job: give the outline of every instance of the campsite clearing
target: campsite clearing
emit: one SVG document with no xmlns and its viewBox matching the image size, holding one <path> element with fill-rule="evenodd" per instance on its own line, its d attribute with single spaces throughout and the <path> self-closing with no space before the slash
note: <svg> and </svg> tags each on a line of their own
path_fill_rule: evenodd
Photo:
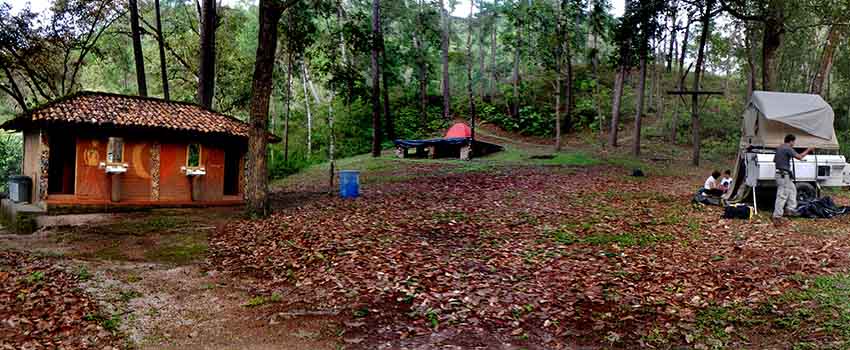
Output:
<svg viewBox="0 0 850 350">
<path fill-rule="evenodd" d="M 831 316 L 846 305 L 850 243 L 846 229 L 850 216 L 829 220 L 797 220 L 782 230 L 773 229 L 764 213 L 752 222 L 720 220 L 721 208 L 692 206 L 689 199 L 707 170 L 682 166 L 686 160 L 648 164 L 630 158 L 577 151 L 549 156 L 543 151 L 510 147 L 507 151 L 470 162 L 357 157 L 340 161 L 341 168 L 363 171 L 362 198 L 348 202 L 325 194 L 324 168 L 316 167 L 278 183 L 274 194 L 276 213 L 267 219 L 246 219 L 225 209 L 156 211 L 121 215 L 110 223 L 62 229 L 25 238 L 6 236 L 0 245 L 31 251 L 46 263 L 77 275 L 76 282 L 101 308 L 100 326 L 116 324 L 120 343 L 146 348 L 336 348 L 437 348 L 441 347 L 534 349 L 583 346 L 618 348 L 678 346 L 748 348 L 843 345 L 850 335 L 850 321 Z M 634 167 L 652 169 L 644 179 L 629 176 Z M 841 205 L 850 200 L 844 191 L 831 193 Z"/>
<path fill-rule="evenodd" d="M 277 212 L 268 219 L 233 222 L 210 238 L 210 264 L 225 271 L 257 277 L 257 290 L 288 295 L 283 306 L 339 311 L 359 327 L 348 327 L 343 337 L 361 340 L 354 348 L 438 346 L 552 348 L 582 346 L 630 347 L 641 346 L 673 347 L 678 345 L 743 348 L 783 347 L 798 344 L 845 342 L 850 324 L 830 321 L 831 311 L 820 308 L 811 288 L 837 292 L 833 296 L 846 298 L 839 288 L 850 261 L 846 227 L 849 217 L 827 220 L 795 220 L 791 226 L 776 231 L 764 213 L 752 222 L 721 220 L 721 208 L 692 206 L 689 200 L 707 170 L 655 164 L 646 179 L 627 176 L 640 161 L 603 161 L 577 153 L 557 155 L 554 159 L 534 159 L 514 151 L 469 163 L 359 158 L 343 166 L 364 170 L 363 197 L 354 202 L 328 197 Z M 309 172 L 286 181 L 281 191 L 300 189 L 317 177 Z M 843 205 L 849 200 L 843 192 L 834 194 Z"/>
</svg>

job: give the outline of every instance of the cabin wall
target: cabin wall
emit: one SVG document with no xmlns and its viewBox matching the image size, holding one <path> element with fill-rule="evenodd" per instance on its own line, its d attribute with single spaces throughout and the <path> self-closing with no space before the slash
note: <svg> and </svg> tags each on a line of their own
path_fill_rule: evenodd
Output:
<svg viewBox="0 0 850 350">
<path fill-rule="evenodd" d="M 120 175 L 120 202 L 169 202 L 180 203 L 192 201 L 192 180 L 181 171 L 181 167 L 186 166 L 189 142 L 180 142 L 173 140 L 158 141 L 123 135 L 116 135 L 124 138 L 123 162 L 128 165 L 127 172 Z M 63 202 L 99 202 L 110 201 L 112 191 L 111 178 L 99 164 L 106 161 L 108 137 L 83 133 L 76 138 L 76 172 L 75 193 L 71 196 L 56 196 L 51 199 Z M 224 183 L 224 159 L 225 147 L 229 147 L 228 143 L 201 142 L 201 164 L 207 172 L 195 182 L 200 188 L 198 201 L 218 201 L 236 198 L 223 196 Z M 39 136 L 25 133 L 25 174 L 36 180 L 39 175 L 37 168 L 39 159 L 37 150 L 40 145 Z"/>
<path fill-rule="evenodd" d="M 40 161 L 41 157 L 41 136 L 40 130 L 28 130 L 23 133 L 23 149 L 24 149 L 22 169 L 22 175 L 30 177 L 33 181 L 32 192 L 30 195 L 34 203 L 40 202 L 39 189 L 41 174 L 41 165 Z"/>
</svg>

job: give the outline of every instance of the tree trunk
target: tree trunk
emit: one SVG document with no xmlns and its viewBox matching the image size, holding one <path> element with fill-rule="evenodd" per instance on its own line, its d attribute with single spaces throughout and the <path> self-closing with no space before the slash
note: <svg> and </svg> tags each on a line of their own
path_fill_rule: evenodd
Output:
<svg viewBox="0 0 850 350">
<path fill-rule="evenodd" d="M 636 157 L 640 155 L 641 131 L 641 124 L 644 105 L 645 90 L 647 70 L 647 56 L 645 53 L 641 55 L 640 62 L 640 76 L 637 91 L 637 108 L 635 116 L 635 127 L 633 141 L 632 154 Z"/>
<path fill-rule="evenodd" d="M 618 67 L 615 79 L 614 86 L 612 106 L 612 112 L 611 125 L 609 133 L 609 145 L 612 147 L 618 147 L 618 131 L 621 102 L 626 71 L 626 67 L 622 65 Z"/>
<path fill-rule="evenodd" d="M 700 91 L 700 83 L 704 66 L 704 56 L 706 43 L 711 29 L 711 12 L 713 8 L 714 0 L 706 0 L 705 8 L 705 12 L 702 16 L 702 30 L 699 42 L 699 46 L 696 65 L 694 73 L 693 91 Z M 693 149 L 692 162 L 694 166 L 699 166 L 700 162 L 700 142 L 701 144 L 700 131 L 699 102 L 699 96 L 695 94 L 692 97 L 692 117 Z"/>
<path fill-rule="evenodd" d="M 826 42 L 823 49 L 817 71 L 810 88 L 810 93 L 823 95 L 824 83 L 828 76 L 832 66 L 835 50 L 836 47 L 841 37 L 841 32 L 843 28 L 838 25 L 834 24 L 831 25 L 828 33 Z"/>
<path fill-rule="evenodd" d="M 564 59 L 563 82 L 563 87 L 565 91 L 565 107 L 562 128 L 562 132 L 568 132 L 572 130 L 572 112 L 574 103 L 573 84 L 573 72 L 571 46 L 570 30 L 565 27 L 563 31 L 563 41 L 562 43 Z M 568 9 L 564 9 L 565 13 Z"/>
<path fill-rule="evenodd" d="M 330 93 L 328 112 L 329 141 L 329 149 L 328 153 L 329 157 L 329 189 L 328 194 L 333 193 L 334 189 L 335 167 L 335 145 L 334 122 L 334 118 L 333 103 L 335 91 L 333 86 L 331 86 Z"/>
<path fill-rule="evenodd" d="M 130 23 L 136 72 L 138 94 L 145 97 L 148 96 L 147 92 L 145 68 L 144 67 L 144 60 L 141 43 L 141 31 L 139 25 L 139 16 L 137 2 L 136 0 L 129 0 Z"/>
<path fill-rule="evenodd" d="M 522 40 L 522 26 L 517 27 L 517 33 L 514 54 L 512 77 L 513 91 L 511 105 L 511 117 L 515 120 L 519 118 L 519 91 L 520 77 L 519 73 L 521 44 Z"/>
<path fill-rule="evenodd" d="M 556 78 L 556 87 L 554 92 L 555 98 L 555 148 L 555 152 L 559 152 L 561 149 L 561 137 L 562 139 L 561 130 L 561 94 L 562 88 L 561 75 L 558 71 Z"/>
<path fill-rule="evenodd" d="M 762 63 L 762 88 L 767 91 L 775 91 L 777 60 L 777 56 L 782 43 L 785 31 L 784 22 L 784 8 L 780 1 L 771 1 L 770 9 L 771 13 L 769 14 L 764 22 L 763 34 Z"/>
<path fill-rule="evenodd" d="M 428 84 L 427 71 L 427 66 L 421 36 L 423 35 L 422 12 L 422 0 L 417 0 L 417 27 L 414 33 L 414 44 L 417 55 L 416 58 L 419 80 L 419 89 L 420 129 L 424 131 L 427 127 L 427 122 L 428 118 L 427 111 L 427 106 L 428 102 L 427 97 Z"/>
<path fill-rule="evenodd" d="M 307 148 L 306 153 L 306 158 L 309 160 L 312 154 L 312 117 L 310 105 L 310 98 L 308 92 L 308 85 L 306 63 L 302 58 L 302 84 L 304 95 L 305 101 L 305 105 L 307 117 L 307 140 L 306 144 Z"/>
<path fill-rule="evenodd" d="M 291 113 L 292 89 L 292 74 L 293 66 L 292 62 L 293 58 L 293 54 L 291 48 L 287 47 L 288 54 L 287 61 L 287 74 L 286 101 L 284 125 L 284 162 L 288 164 L 288 154 L 289 132 L 289 125 Z"/>
<path fill-rule="evenodd" d="M 373 0 L 372 5 L 372 29 L 371 54 L 372 76 L 372 93 L 371 97 L 372 103 L 372 157 L 379 157 L 381 152 L 381 141 L 382 137 L 381 126 L 381 119 L 380 82 L 381 76 L 379 60 L 379 47 L 377 41 L 380 30 L 380 0 Z"/>
<path fill-rule="evenodd" d="M 474 94 L 473 93 L 474 89 L 473 76 L 473 62 L 474 58 L 472 52 L 473 15 L 474 7 L 474 1 L 470 1 L 470 13 L 468 18 L 467 53 L 467 88 L 469 108 L 470 117 L 471 137 L 474 144 L 474 138 L 476 110 Z"/>
<path fill-rule="evenodd" d="M 650 106 L 647 108 L 652 108 L 654 101 L 655 88 L 656 80 L 656 71 L 658 70 L 657 66 L 656 61 L 653 61 L 651 65 L 650 70 L 648 73 L 650 75 L 648 92 L 647 97 L 646 106 Z"/>
<path fill-rule="evenodd" d="M 268 209 L 267 197 L 268 193 L 267 159 L 268 127 L 268 117 L 270 97 L 272 90 L 274 61 L 277 42 L 277 28 L 282 10 L 272 5 L 266 0 L 260 0 L 259 9 L 259 29 L 257 50 L 252 88 L 252 95 L 250 111 L 249 146 L 246 186 L 246 208 L 249 213 L 263 216 L 267 215 Z"/>
<path fill-rule="evenodd" d="M 443 116 L 444 120 L 451 120 L 451 97 L 449 75 L 449 62 L 450 18 L 444 5 L 444 0 L 440 0 L 440 8 L 442 21 L 441 42 L 441 46 L 442 54 L 441 58 L 442 62 L 442 83 L 443 105 Z"/>
<path fill-rule="evenodd" d="M 158 42 L 160 65 L 160 69 L 162 84 L 163 95 L 165 100 L 170 100 L 170 96 L 167 72 L 164 43 L 165 39 L 163 33 L 161 23 L 161 17 L 159 0 L 155 0 L 154 3 L 155 7 L 156 27 Z"/>
<path fill-rule="evenodd" d="M 214 0 L 203 0 L 202 11 L 202 17 L 200 35 L 200 59 L 198 81 L 198 88 L 197 99 L 199 104 L 209 109 L 213 108 L 213 103 L 215 76 L 215 36 L 217 16 L 216 15 L 216 5 Z"/>
<path fill-rule="evenodd" d="M 671 26 L 669 42 L 668 51 L 666 58 L 667 63 L 666 68 L 666 72 L 668 73 L 672 72 L 673 63 L 674 57 L 674 50 L 678 29 L 677 25 L 678 15 L 677 1 L 672 4 L 672 8 L 670 14 Z"/>
<path fill-rule="evenodd" d="M 747 82 L 747 96 L 748 100 L 752 95 L 754 90 L 757 89 L 757 82 L 756 78 L 757 74 L 755 60 L 756 62 L 756 52 L 754 40 L 754 31 L 751 24 L 747 23 L 747 31 L 745 40 L 747 47 L 747 64 L 749 71 Z"/>
<path fill-rule="evenodd" d="M 687 20 L 687 23 L 685 27 L 685 31 L 683 37 L 680 47 L 680 53 L 678 65 L 679 65 L 680 76 L 682 75 L 685 69 L 684 64 L 687 53 L 688 41 L 689 43 L 690 28 L 692 24 L 692 18 L 689 16 Z"/>
<path fill-rule="evenodd" d="M 490 58 L 491 61 L 490 66 L 490 71 L 492 78 L 490 82 L 490 100 L 489 102 L 494 104 L 494 99 L 497 94 L 498 84 L 499 84 L 498 71 L 496 64 L 497 54 L 497 25 L 498 23 L 495 11 L 492 15 L 491 41 L 490 46 L 491 51 Z M 494 1 L 494 5 L 497 5 L 498 0 Z"/>
<path fill-rule="evenodd" d="M 394 121 L 390 112 L 389 88 L 388 81 L 388 67 L 385 48 L 384 38 L 383 34 L 382 23 L 379 23 L 379 31 L 378 36 L 380 53 L 382 86 L 383 106 L 383 115 L 385 123 L 385 131 L 388 140 L 392 141 L 396 139 Z M 381 16 L 379 12 L 378 20 L 381 21 Z"/>
<path fill-rule="evenodd" d="M 561 133 L 562 129 L 561 122 L 561 111 L 562 113 L 561 97 L 563 93 L 562 85 L 563 53 L 564 43 L 559 43 L 556 47 L 554 56 L 556 73 L 554 94 L 555 100 L 554 110 L 555 114 L 555 142 L 554 146 L 555 152 L 559 152 L 561 149 Z M 559 2 L 556 6 L 555 21 L 556 26 L 555 30 L 556 36 L 560 36 L 563 30 L 563 20 L 562 16 L 563 6 L 563 2 Z"/>
<path fill-rule="evenodd" d="M 484 47 L 484 38 L 486 35 L 484 29 L 484 19 L 483 14 L 479 19 L 479 34 L 478 41 L 479 63 L 479 81 L 478 85 L 479 95 L 479 99 L 484 102 L 485 96 L 485 85 L 484 83 L 486 79 L 485 63 L 486 59 L 486 51 Z"/>
</svg>

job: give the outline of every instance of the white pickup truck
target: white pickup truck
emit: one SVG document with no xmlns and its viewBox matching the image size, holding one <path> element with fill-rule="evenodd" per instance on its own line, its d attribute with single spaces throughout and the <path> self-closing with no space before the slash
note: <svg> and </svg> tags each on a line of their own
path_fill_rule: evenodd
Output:
<svg viewBox="0 0 850 350">
<path fill-rule="evenodd" d="M 803 160 L 792 159 L 792 167 L 798 192 L 798 200 L 807 200 L 817 198 L 820 194 L 820 189 L 826 187 L 850 187 L 850 166 L 843 155 L 839 154 L 839 145 L 833 127 L 834 111 L 819 95 L 755 91 L 744 115 L 741 142 L 741 149 L 738 155 L 732 188 L 727 194 L 725 199 L 730 202 L 754 201 L 758 190 L 775 188 L 775 166 L 773 161 L 775 149 L 784 142 L 785 135 L 793 133 L 796 137 L 795 147 L 801 150 L 810 147 L 815 147 L 815 152 L 806 156 Z"/>
</svg>

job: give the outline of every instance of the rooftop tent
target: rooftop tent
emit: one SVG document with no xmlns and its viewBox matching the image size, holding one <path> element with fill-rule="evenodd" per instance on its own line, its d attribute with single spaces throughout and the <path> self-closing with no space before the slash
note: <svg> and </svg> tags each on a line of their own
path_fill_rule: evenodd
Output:
<svg viewBox="0 0 850 350">
<path fill-rule="evenodd" d="M 448 130 L 444 138 L 448 139 L 449 138 L 471 138 L 471 130 L 469 126 L 463 123 L 456 123 Z"/>
<path fill-rule="evenodd" d="M 744 114 L 741 142 L 742 147 L 752 146 L 756 147 L 773 148 L 777 147 L 783 143 L 785 135 L 793 133 L 796 137 L 796 147 L 814 147 L 820 149 L 839 149 L 839 144 L 833 127 L 834 113 L 831 107 L 819 95 L 777 92 L 755 91 Z"/>
</svg>

